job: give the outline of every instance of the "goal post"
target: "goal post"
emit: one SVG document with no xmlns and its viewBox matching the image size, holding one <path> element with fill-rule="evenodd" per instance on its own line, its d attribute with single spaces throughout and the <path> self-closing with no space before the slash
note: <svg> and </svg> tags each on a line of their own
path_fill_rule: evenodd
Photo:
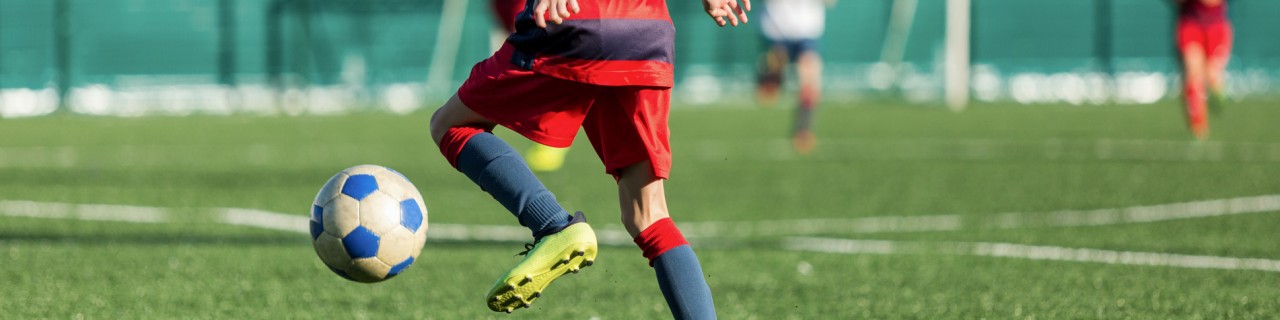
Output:
<svg viewBox="0 0 1280 320">
<path fill-rule="evenodd" d="M 447 97 L 446 93 L 452 88 L 452 78 L 457 56 L 460 50 L 461 36 L 465 23 L 468 0 L 444 0 L 442 7 L 441 18 L 439 22 L 432 58 L 429 65 L 427 81 L 427 90 L 433 94 Z"/>
<path fill-rule="evenodd" d="M 902 64 L 905 57 L 906 47 L 911 35 L 917 11 L 917 0 L 893 0 L 887 28 L 880 58 L 880 62 L 888 66 L 891 71 L 886 74 L 890 83 L 895 85 L 900 82 L 899 78 L 902 71 Z"/>
<path fill-rule="evenodd" d="M 945 79 L 944 93 L 947 106 L 954 111 L 962 111 L 967 105 L 969 101 L 970 57 L 970 26 L 971 0 L 947 0 L 946 6 L 945 55 L 944 61 Z"/>
</svg>

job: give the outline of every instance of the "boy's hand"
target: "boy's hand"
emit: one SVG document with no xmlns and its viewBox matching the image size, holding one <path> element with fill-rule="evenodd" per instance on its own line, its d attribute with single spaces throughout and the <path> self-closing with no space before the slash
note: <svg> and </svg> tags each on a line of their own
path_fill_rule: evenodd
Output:
<svg viewBox="0 0 1280 320">
<path fill-rule="evenodd" d="M 742 5 L 738 5 L 738 0 L 703 0 L 705 10 L 716 22 L 721 27 L 727 25 L 738 26 L 739 22 L 744 23 L 749 22 L 746 13 L 751 10 L 750 0 L 742 0 Z"/>
<path fill-rule="evenodd" d="M 535 7 L 534 17 L 536 25 L 542 28 L 547 28 L 547 16 L 554 24 L 562 24 L 564 20 L 574 14 L 578 13 L 580 10 L 577 0 L 537 0 Z"/>
</svg>

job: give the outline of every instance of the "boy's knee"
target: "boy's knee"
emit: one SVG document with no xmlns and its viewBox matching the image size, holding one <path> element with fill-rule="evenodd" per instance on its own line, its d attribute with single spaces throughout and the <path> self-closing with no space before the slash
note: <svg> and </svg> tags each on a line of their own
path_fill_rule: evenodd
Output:
<svg viewBox="0 0 1280 320">
<path fill-rule="evenodd" d="M 433 113 L 429 123 L 429 130 L 433 140 L 439 146 L 453 128 L 462 127 L 478 128 L 488 131 L 495 127 L 497 124 L 472 111 L 469 107 L 463 104 L 456 94 Z"/>
<path fill-rule="evenodd" d="M 452 125 L 448 124 L 445 120 L 446 116 L 446 107 L 442 106 L 436 110 L 430 118 L 429 127 L 430 132 L 433 142 L 439 145 L 442 139 Z"/>
</svg>

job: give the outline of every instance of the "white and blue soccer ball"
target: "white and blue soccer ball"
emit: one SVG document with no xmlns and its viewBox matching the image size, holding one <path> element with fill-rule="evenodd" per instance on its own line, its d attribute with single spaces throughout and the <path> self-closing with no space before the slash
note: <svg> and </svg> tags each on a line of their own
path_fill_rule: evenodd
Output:
<svg viewBox="0 0 1280 320">
<path fill-rule="evenodd" d="M 317 195 L 311 208 L 310 231 L 316 252 L 323 263 L 336 274 L 352 281 L 370 283 L 383 281 L 404 272 L 418 257 L 425 243 L 427 226 L 427 210 L 420 193 L 408 179 L 394 170 L 379 165 L 360 165 L 346 169 L 329 179 Z"/>
</svg>

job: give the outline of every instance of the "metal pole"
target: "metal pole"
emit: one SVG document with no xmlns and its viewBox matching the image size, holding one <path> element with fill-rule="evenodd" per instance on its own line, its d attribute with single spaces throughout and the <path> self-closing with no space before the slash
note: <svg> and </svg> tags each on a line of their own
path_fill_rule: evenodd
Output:
<svg viewBox="0 0 1280 320">
<path fill-rule="evenodd" d="M 467 6 L 468 2 L 464 0 L 444 0 L 433 54 L 429 65 L 427 87 L 430 92 L 447 97 L 446 93 L 454 87 L 451 81 L 457 56 L 460 46 L 462 29 L 465 24 Z"/>
<path fill-rule="evenodd" d="M 219 51 L 217 64 L 218 66 L 218 75 L 219 83 L 225 86 L 235 86 L 236 61 L 235 57 L 236 49 L 236 33 L 234 7 L 235 7 L 235 0 L 218 0 L 218 7 L 219 11 L 218 22 L 219 29 L 218 36 L 218 45 Z"/>
<path fill-rule="evenodd" d="M 297 12 L 299 18 L 298 23 L 301 35 L 299 37 L 301 41 L 295 46 L 301 50 L 296 55 L 297 59 L 293 60 L 296 73 L 299 72 L 303 87 L 309 87 L 313 81 L 314 67 L 314 47 L 312 41 L 312 21 L 313 9 L 312 0 L 300 0 Z"/>
<path fill-rule="evenodd" d="M 1095 48 L 1100 70 L 1110 77 L 1114 73 L 1112 57 L 1112 39 L 1113 35 L 1111 30 L 1113 17 L 1111 0 L 1095 0 L 1096 21 L 1095 22 Z"/>
<path fill-rule="evenodd" d="M 1103 74 L 1109 83 L 1114 82 L 1115 74 L 1113 56 L 1113 33 L 1112 29 L 1113 21 L 1113 8 L 1110 0 L 1095 0 L 1095 14 L 1094 29 L 1095 53 L 1098 65 L 1098 71 Z M 1104 85 L 1100 88 L 1104 103 L 1110 102 L 1116 91 L 1115 85 Z"/>
<path fill-rule="evenodd" d="M 967 106 L 969 98 L 970 48 L 970 9 L 971 4 L 969 0 L 947 0 L 946 7 L 945 72 L 945 94 L 947 106 L 954 111 L 961 111 Z"/>
<path fill-rule="evenodd" d="M 69 111 L 68 97 L 71 84 L 71 54 L 70 9 L 70 0 L 56 0 L 54 3 L 54 14 L 53 21 L 55 60 L 55 83 L 59 100 L 58 105 L 58 112 L 64 112 Z"/>
<path fill-rule="evenodd" d="M 266 13 L 265 22 L 266 26 L 265 30 L 264 45 L 265 51 L 264 66 L 270 85 L 277 94 L 281 93 L 285 90 L 282 76 L 284 59 L 283 54 L 283 47 L 282 22 L 285 10 L 291 4 L 292 0 L 278 0 L 273 1 Z"/>
</svg>

